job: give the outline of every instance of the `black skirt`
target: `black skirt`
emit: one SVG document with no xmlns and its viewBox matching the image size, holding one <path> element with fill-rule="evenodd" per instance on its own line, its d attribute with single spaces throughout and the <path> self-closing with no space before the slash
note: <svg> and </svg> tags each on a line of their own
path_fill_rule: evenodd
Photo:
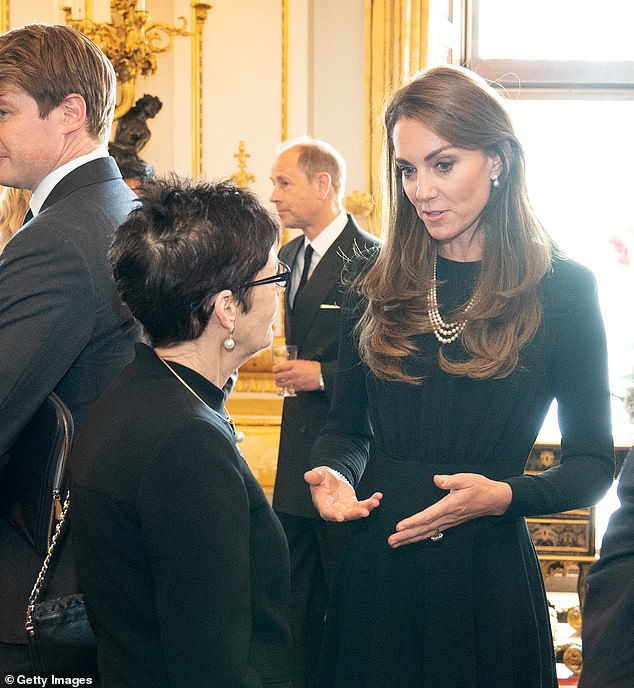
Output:
<svg viewBox="0 0 634 688">
<path fill-rule="evenodd" d="M 369 517 L 358 522 L 346 549 L 330 599 L 318 681 L 319 688 L 484 688 L 556 688 L 557 684 L 549 616 L 541 573 L 524 518 L 481 518 L 447 530 L 439 542 L 427 540 L 393 550 L 386 542 L 398 521 L 423 509 L 445 494 L 433 485 L 434 473 L 475 472 L 473 466 L 445 464 L 441 466 L 391 460 L 379 461 L 373 468 L 385 494 L 382 504 Z M 503 467 L 483 472 L 493 479 L 500 479 Z"/>
</svg>

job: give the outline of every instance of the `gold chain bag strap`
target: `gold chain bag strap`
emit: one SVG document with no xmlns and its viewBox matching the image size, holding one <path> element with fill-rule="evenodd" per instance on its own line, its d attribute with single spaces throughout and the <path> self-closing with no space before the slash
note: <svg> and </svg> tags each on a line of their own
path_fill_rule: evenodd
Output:
<svg viewBox="0 0 634 688">
<path fill-rule="evenodd" d="M 45 601 L 40 601 L 53 555 L 65 522 L 70 504 L 70 490 L 66 496 L 61 515 L 42 566 L 28 601 L 25 626 L 33 671 L 37 674 L 52 674 L 65 677 L 85 677 L 97 675 L 97 650 L 96 637 L 88 619 L 83 594 L 79 593 Z"/>
</svg>

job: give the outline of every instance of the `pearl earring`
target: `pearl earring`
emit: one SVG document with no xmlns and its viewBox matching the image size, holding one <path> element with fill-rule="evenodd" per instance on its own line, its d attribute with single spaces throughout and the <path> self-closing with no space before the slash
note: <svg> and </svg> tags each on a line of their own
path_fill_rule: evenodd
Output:
<svg viewBox="0 0 634 688">
<path fill-rule="evenodd" d="M 492 186 L 495 188 L 498 188 L 500 183 L 499 180 L 498 175 L 494 175 L 491 179 Z"/>
<path fill-rule="evenodd" d="M 235 347 L 235 341 L 233 338 L 233 328 L 227 339 L 225 339 L 223 343 L 224 348 L 228 351 L 232 351 Z"/>
</svg>

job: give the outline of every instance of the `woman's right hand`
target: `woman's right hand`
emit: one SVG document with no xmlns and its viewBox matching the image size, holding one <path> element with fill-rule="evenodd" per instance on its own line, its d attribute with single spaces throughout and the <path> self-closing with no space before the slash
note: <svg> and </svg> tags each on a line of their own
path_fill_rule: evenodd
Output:
<svg viewBox="0 0 634 688">
<path fill-rule="evenodd" d="M 304 473 L 304 479 L 310 486 L 313 503 L 323 519 L 329 521 L 342 522 L 366 517 L 379 505 L 383 495 L 377 491 L 369 499 L 358 501 L 354 488 L 345 480 L 337 476 L 333 470 L 325 466 L 321 466 Z"/>
</svg>

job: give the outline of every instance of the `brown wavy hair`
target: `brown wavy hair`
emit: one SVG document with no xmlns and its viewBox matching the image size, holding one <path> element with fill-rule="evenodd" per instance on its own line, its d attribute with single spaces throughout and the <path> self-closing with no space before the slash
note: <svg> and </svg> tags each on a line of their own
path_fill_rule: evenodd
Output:
<svg viewBox="0 0 634 688">
<path fill-rule="evenodd" d="M 502 164 L 498 188 L 493 188 L 476 230 L 482 234 L 483 252 L 475 302 L 469 312 L 469 320 L 460 338 L 468 354 L 467 360 L 452 360 L 440 346 L 439 363 L 445 372 L 477 379 L 506 377 L 518 366 L 519 351 L 533 338 L 541 320 L 541 306 L 537 292 L 539 283 L 550 267 L 555 246 L 534 214 L 527 196 L 524 156 L 501 98 L 485 81 L 467 69 L 441 65 L 422 72 L 393 94 L 385 110 L 384 173 L 384 242 L 374 265 L 356 281 L 356 286 L 368 302 L 357 328 L 361 357 L 378 378 L 416 384 L 423 382 L 404 371 L 403 360 L 417 349 L 411 336 L 432 331 L 426 297 L 432 281 L 435 242 L 404 193 L 401 176 L 395 163 L 393 132 L 396 122 L 402 118 L 414 119 L 454 146 L 498 156 Z"/>
</svg>

